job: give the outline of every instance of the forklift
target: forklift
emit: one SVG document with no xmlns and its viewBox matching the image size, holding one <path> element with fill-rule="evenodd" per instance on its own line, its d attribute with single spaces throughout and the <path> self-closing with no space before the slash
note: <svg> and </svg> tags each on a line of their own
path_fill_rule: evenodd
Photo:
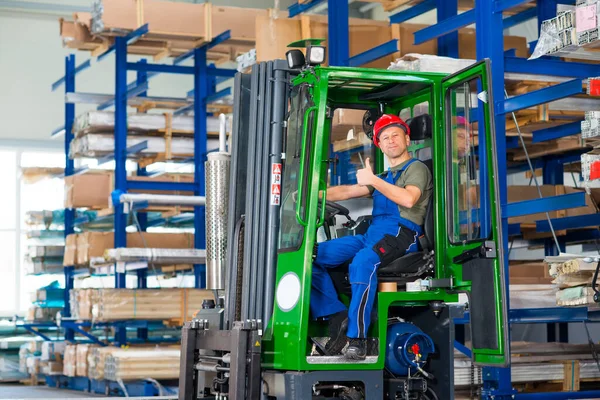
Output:
<svg viewBox="0 0 600 400">
<path fill-rule="evenodd" d="M 255 64 L 250 73 L 237 73 L 234 84 L 234 112 L 230 146 L 231 162 L 223 222 L 207 220 L 207 233 L 213 223 L 227 224 L 223 262 L 206 268 L 224 268 L 224 281 L 215 287 L 215 301 L 205 303 L 196 317 L 183 326 L 179 400 L 207 398 L 237 400 L 376 399 L 429 400 L 454 399 L 454 319 L 471 318 L 464 340 L 471 351 L 473 365 L 503 367 L 510 363 L 502 228 L 489 60 L 484 60 L 454 74 L 322 66 L 326 52 L 319 39 L 292 43 L 285 59 Z M 326 187 L 355 182 L 355 173 L 370 157 L 378 174 L 387 169 L 383 155 L 371 142 L 374 122 L 383 114 L 399 115 L 410 126 L 410 153 L 430 167 L 434 186 L 417 252 L 408 254 L 376 270 L 380 285 L 368 334 L 368 352 L 365 360 L 347 360 L 343 355 L 330 356 L 322 351 L 328 337 L 327 323 L 310 317 L 311 272 L 315 248 L 320 241 L 364 233 L 370 222 L 369 198 L 337 203 L 326 200 Z M 348 264 L 330 270 L 340 301 L 349 302 Z M 363 115 L 359 129 L 343 130 L 343 115 Z"/>
</svg>

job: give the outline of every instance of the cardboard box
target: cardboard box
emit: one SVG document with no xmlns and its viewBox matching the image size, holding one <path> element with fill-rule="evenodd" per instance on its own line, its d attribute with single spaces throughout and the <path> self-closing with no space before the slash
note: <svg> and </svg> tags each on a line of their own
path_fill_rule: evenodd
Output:
<svg viewBox="0 0 600 400">
<path fill-rule="evenodd" d="M 65 250 L 63 260 L 63 266 L 72 266 L 76 265 L 77 257 L 77 234 L 71 234 L 67 236 L 65 242 Z"/>
<path fill-rule="evenodd" d="M 65 208 L 108 208 L 109 204 L 109 197 L 113 187 L 112 178 L 112 174 L 108 172 L 103 172 L 99 173 L 88 173 L 65 177 Z"/>
<path fill-rule="evenodd" d="M 141 248 L 145 247 L 152 248 L 194 248 L 194 236 L 190 233 L 151 233 L 145 232 L 142 234 L 138 232 L 132 232 L 127 234 L 127 247 L 136 248 Z M 103 257 L 105 250 L 114 248 L 114 232 L 86 232 L 77 235 L 77 265 L 87 265 L 92 258 Z"/>
<path fill-rule="evenodd" d="M 89 172 L 84 174 L 71 176 L 65 178 L 65 208 L 80 208 L 105 209 L 110 207 L 109 198 L 114 188 L 113 175 L 112 171 L 102 171 L 98 172 Z M 134 176 L 130 176 L 126 179 L 133 181 L 179 182 L 193 182 L 193 174 L 164 174 L 156 177 Z M 141 191 L 130 190 L 131 193 L 136 193 L 163 194 L 166 192 L 145 190 Z M 189 195 L 193 195 L 193 192 L 181 192 L 175 191 L 168 194 Z"/>
<path fill-rule="evenodd" d="M 523 262 L 511 262 L 509 266 L 509 272 L 510 284 L 550 284 L 553 279 L 549 274 L 548 266 L 545 262 L 541 261 Z"/>
</svg>

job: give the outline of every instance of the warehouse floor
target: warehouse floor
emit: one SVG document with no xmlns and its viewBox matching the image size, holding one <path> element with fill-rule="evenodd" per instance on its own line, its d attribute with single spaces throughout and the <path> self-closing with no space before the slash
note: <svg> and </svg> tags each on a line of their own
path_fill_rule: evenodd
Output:
<svg viewBox="0 0 600 400">
<path fill-rule="evenodd" d="M 63 390 L 41 386 L 29 386 L 14 384 L 5 384 L 0 386 L 0 399 L 26 399 L 45 398 L 49 399 L 54 398 L 67 398 L 71 399 L 82 398 L 97 398 L 102 396 L 82 392 Z"/>
</svg>

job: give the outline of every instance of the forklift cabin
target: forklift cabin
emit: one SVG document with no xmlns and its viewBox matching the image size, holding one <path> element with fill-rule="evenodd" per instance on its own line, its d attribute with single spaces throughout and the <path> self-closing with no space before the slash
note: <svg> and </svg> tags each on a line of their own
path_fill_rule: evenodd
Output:
<svg viewBox="0 0 600 400">
<path fill-rule="evenodd" d="M 251 375 L 239 385 L 246 387 L 232 395 L 235 382 L 228 382 L 229 398 L 253 398 L 259 385 L 269 399 L 345 398 L 350 399 L 453 399 L 454 320 L 468 310 L 473 364 L 500 367 L 509 364 L 503 245 L 500 212 L 495 134 L 488 59 L 451 75 L 421 72 L 311 66 L 290 73 L 287 94 L 287 123 L 283 125 L 279 222 L 271 296 L 264 299 L 266 311 L 258 310 L 252 317 L 258 320 L 258 334 L 249 339 L 248 346 L 260 345 L 260 375 L 264 385 L 249 384 L 257 375 L 256 370 L 236 373 Z M 350 361 L 341 356 L 324 356 L 319 350 L 327 334 L 326 325 L 312 318 L 309 311 L 313 249 L 318 242 L 346 235 L 361 234 L 368 227 L 371 210 L 370 199 L 334 203 L 326 200 L 327 186 L 356 183 L 355 173 L 368 157 L 375 161 L 375 174 L 387 170 L 386 160 L 370 139 L 373 123 L 382 113 L 398 115 L 409 123 L 411 134 L 410 153 L 430 167 L 433 178 L 433 194 L 428 207 L 418 252 L 406 255 L 377 270 L 378 281 L 396 283 L 397 290 L 377 293 L 373 320 L 369 332 L 369 350 L 365 361 Z M 242 307 L 248 289 L 230 272 L 226 308 Z M 347 265 L 330 271 L 340 298 L 348 302 Z M 230 331 L 237 321 L 247 321 L 249 313 L 230 312 L 221 329 Z M 347 129 L 343 124 L 343 113 L 363 113 L 362 125 Z M 236 240 L 229 250 L 238 261 L 240 252 L 260 251 Z M 233 142 L 244 124 L 238 98 L 237 131 L 234 124 Z M 232 167 L 231 189 L 236 183 L 236 167 Z M 459 294 L 466 294 L 467 305 L 459 303 Z M 204 348 L 197 334 L 196 349 Z M 263 286 L 266 294 L 269 289 L 268 277 Z M 236 84 L 243 88 L 243 79 L 237 78 Z"/>
</svg>

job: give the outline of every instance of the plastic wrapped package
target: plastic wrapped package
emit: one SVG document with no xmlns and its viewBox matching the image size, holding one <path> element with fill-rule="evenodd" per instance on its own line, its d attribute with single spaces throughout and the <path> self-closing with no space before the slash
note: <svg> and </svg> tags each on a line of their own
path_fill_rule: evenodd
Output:
<svg viewBox="0 0 600 400">
<path fill-rule="evenodd" d="M 77 117 L 73 126 L 73 132 L 76 137 L 82 136 L 88 133 L 102 133 L 114 131 L 115 119 L 114 112 L 104 111 L 89 111 L 82 114 Z M 167 126 L 167 117 L 163 114 L 137 113 L 127 115 L 127 128 L 130 133 L 151 132 L 158 132 L 166 130 Z M 194 133 L 194 120 L 193 116 L 178 115 L 171 118 L 171 129 L 175 132 L 179 132 Z M 209 132 L 214 132 L 218 131 L 218 119 L 209 117 L 207 123 Z"/>
<path fill-rule="evenodd" d="M 549 284 L 541 284 L 537 285 L 534 284 L 530 285 L 510 285 L 511 307 L 516 309 L 521 308 L 548 308 L 556 306 L 555 299 L 555 295 L 557 291 L 557 288 Z"/>
<path fill-rule="evenodd" d="M 30 258 L 41 257 L 62 257 L 64 253 L 64 246 L 48 245 L 33 245 L 28 247 L 28 255 Z"/>
<path fill-rule="evenodd" d="M 423 54 L 409 53 L 393 62 L 392 62 L 388 70 L 416 71 L 425 72 L 454 73 L 468 67 L 476 62 L 475 60 L 465 59 L 459 59 L 447 57 Z"/>
<path fill-rule="evenodd" d="M 114 152 L 114 136 L 111 134 L 90 134 L 74 139 L 71 143 L 69 153 L 69 158 L 86 157 L 97 157 L 107 155 Z M 166 152 L 166 141 L 164 137 L 146 136 L 127 136 L 127 147 L 129 148 L 145 141 L 147 142 L 147 148 L 140 151 L 139 154 L 148 156 Z M 173 137 L 171 140 L 171 153 L 174 158 L 183 158 L 188 157 L 193 154 L 194 144 L 193 138 L 189 137 Z"/>
<path fill-rule="evenodd" d="M 130 320 L 140 319 L 145 320 L 178 320 L 182 323 L 191 319 L 194 313 L 201 308 L 204 300 L 214 299 L 213 291 L 197 289 L 186 289 L 145 289 L 141 290 L 121 289 L 87 289 L 92 291 L 90 295 L 92 320 L 97 321 Z"/>
<path fill-rule="evenodd" d="M 100 380 L 104 379 L 104 370 L 105 360 L 107 356 L 113 352 L 118 351 L 118 348 L 109 346 L 105 347 L 96 347 L 91 349 L 88 353 L 88 377 L 91 379 Z"/>
<path fill-rule="evenodd" d="M 67 345 L 64 352 L 63 363 L 63 375 L 70 377 L 75 377 L 76 375 L 77 349 L 78 345 Z"/>
<path fill-rule="evenodd" d="M 54 321 L 58 312 L 62 311 L 62 308 L 51 307 L 47 308 L 37 306 L 33 306 L 28 309 L 27 316 L 27 321 Z"/>
<path fill-rule="evenodd" d="M 49 342 L 47 341 L 42 343 L 41 350 L 41 361 L 53 361 L 59 359 L 63 356 L 68 343 L 64 341 L 53 341 Z"/>
<path fill-rule="evenodd" d="M 88 356 L 92 349 L 97 348 L 97 345 L 87 344 L 79 344 L 76 348 L 76 376 L 80 376 L 83 377 L 88 376 Z"/>
<path fill-rule="evenodd" d="M 70 299 L 70 306 L 71 314 L 72 318 L 79 320 L 92 320 L 91 307 L 92 307 L 91 303 L 92 293 L 95 289 L 71 289 L 69 293 Z"/>
<path fill-rule="evenodd" d="M 122 349 L 112 352 L 105 357 L 104 374 L 104 378 L 110 380 L 130 380 L 150 378 L 157 379 L 175 379 L 179 377 L 180 357 L 180 349 L 174 346 L 165 348 L 158 347 L 149 349 L 140 348 Z"/>
</svg>

